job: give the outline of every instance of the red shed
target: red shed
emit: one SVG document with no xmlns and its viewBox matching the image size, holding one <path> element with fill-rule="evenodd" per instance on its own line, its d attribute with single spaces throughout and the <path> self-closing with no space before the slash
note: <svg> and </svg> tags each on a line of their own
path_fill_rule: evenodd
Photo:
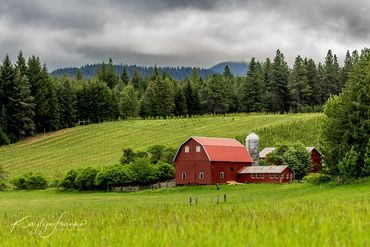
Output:
<svg viewBox="0 0 370 247">
<path fill-rule="evenodd" d="M 253 166 L 249 167 L 242 168 L 238 173 L 238 182 L 245 183 L 285 183 L 290 182 L 294 179 L 294 175 L 292 170 L 287 166 Z"/>
<path fill-rule="evenodd" d="M 234 139 L 228 138 L 191 137 L 182 144 L 181 144 L 174 158 L 174 160 L 176 167 L 176 184 L 180 185 L 189 184 L 208 184 L 225 183 L 228 181 L 235 181 L 237 176 L 237 172 L 242 168 L 246 166 L 251 166 L 253 161 L 246 148 L 241 143 Z"/>
</svg>

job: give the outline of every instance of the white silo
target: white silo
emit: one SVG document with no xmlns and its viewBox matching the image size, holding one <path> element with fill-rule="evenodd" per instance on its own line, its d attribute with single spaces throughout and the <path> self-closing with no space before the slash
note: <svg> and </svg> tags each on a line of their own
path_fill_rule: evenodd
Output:
<svg viewBox="0 0 370 247">
<path fill-rule="evenodd" d="M 253 160 L 253 161 L 252 165 L 257 166 L 259 165 L 259 154 L 260 138 L 253 132 L 247 136 L 246 139 L 246 147 Z"/>
</svg>

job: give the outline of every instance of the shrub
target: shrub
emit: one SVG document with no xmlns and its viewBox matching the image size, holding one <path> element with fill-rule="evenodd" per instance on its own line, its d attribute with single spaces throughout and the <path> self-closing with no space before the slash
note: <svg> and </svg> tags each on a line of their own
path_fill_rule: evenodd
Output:
<svg viewBox="0 0 370 247">
<path fill-rule="evenodd" d="M 331 181 L 331 177 L 327 175 L 323 174 L 310 174 L 304 177 L 303 176 L 303 181 L 308 183 L 317 185 L 319 184 L 326 183 Z"/>
<path fill-rule="evenodd" d="M 149 184 L 158 180 L 158 171 L 155 165 L 150 163 L 150 160 L 147 158 L 142 158 L 136 160 L 130 164 L 129 165 L 129 169 L 131 170 L 132 174 L 132 181 L 133 183 L 142 184 Z"/>
<path fill-rule="evenodd" d="M 113 166 L 106 167 L 99 171 L 98 172 L 95 178 L 95 185 L 99 188 L 104 188 L 106 189 L 111 187 L 112 186 L 118 186 L 130 184 L 132 181 L 132 173 L 129 167 L 130 166 L 115 165 Z"/>
<path fill-rule="evenodd" d="M 158 180 L 161 181 L 165 181 L 171 179 L 173 179 L 175 176 L 175 169 L 173 165 L 171 164 L 165 163 L 161 161 L 159 161 L 156 165 L 158 172 Z"/>
<path fill-rule="evenodd" d="M 0 190 L 4 190 L 6 187 L 6 173 L 2 167 L 0 165 Z"/>
<path fill-rule="evenodd" d="M 59 189 L 61 187 L 65 189 L 78 189 L 78 186 L 76 185 L 75 180 L 77 176 L 80 172 L 82 170 L 70 170 L 65 176 L 59 183 L 58 185 Z"/>
<path fill-rule="evenodd" d="M 77 175 L 74 181 L 74 183 L 78 190 L 91 190 L 95 189 L 95 179 L 98 171 L 95 169 L 91 167 L 87 167 L 87 168 L 81 170 Z"/>
<path fill-rule="evenodd" d="M 45 178 L 40 174 L 39 174 L 28 173 L 24 175 L 16 178 L 11 181 L 11 182 L 15 187 L 17 189 L 27 189 L 31 190 L 40 189 L 45 189 L 47 186 L 47 182 Z"/>
</svg>

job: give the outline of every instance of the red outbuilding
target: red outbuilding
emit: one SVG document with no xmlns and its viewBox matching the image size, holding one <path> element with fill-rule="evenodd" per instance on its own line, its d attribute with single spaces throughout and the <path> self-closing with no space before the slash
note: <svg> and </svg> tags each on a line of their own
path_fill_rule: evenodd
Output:
<svg viewBox="0 0 370 247">
<path fill-rule="evenodd" d="M 246 167 L 242 169 L 238 172 L 237 178 L 238 182 L 245 183 L 284 183 L 291 182 L 294 178 L 294 174 L 292 170 L 287 166 L 249 166 L 251 167 Z"/>
<path fill-rule="evenodd" d="M 253 161 L 245 146 L 236 140 L 229 138 L 190 137 L 188 140 L 181 144 L 175 156 L 174 161 L 176 165 L 176 185 L 195 184 L 208 184 L 225 183 L 228 181 L 236 181 L 238 171 L 247 166 L 251 166 Z"/>
</svg>

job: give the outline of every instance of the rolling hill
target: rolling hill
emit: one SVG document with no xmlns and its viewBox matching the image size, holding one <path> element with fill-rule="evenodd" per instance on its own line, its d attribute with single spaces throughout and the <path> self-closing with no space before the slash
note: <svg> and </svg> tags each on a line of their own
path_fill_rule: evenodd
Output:
<svg viewBox="0 0 370 247">
<path fill-rule="evenodd" d="M 130 147 L 136 150 L 144 150 L 153 145 L 160 144 L 175 148 L 190 136 L 236 137 L 242 141 L 248 133 L 254 130 L 261 138 L 261 147 L 270 146 L 278 142 L 299 140 L 306 145 L 318 146 L 319 124 L 320 114 L 296 114 L 278 115 L 270 114 L 266 115 L 258 114 L 232 114 L 224 116 L 211 116 L 195 117 L 190 119 L 178 118 L 163 120 L 137 120 L 108 122 L 65 129 L 50 133 L 42 134 L 26 139 L 15 144 L 0 147 L 0 163 L 6 171 L 12 177 L 28 172 L 39 172 L 50 178 L 60 176 L 70 169 L 79 167 L 112 165 L 118 163 L 123 148 Z"/>
</svg>

